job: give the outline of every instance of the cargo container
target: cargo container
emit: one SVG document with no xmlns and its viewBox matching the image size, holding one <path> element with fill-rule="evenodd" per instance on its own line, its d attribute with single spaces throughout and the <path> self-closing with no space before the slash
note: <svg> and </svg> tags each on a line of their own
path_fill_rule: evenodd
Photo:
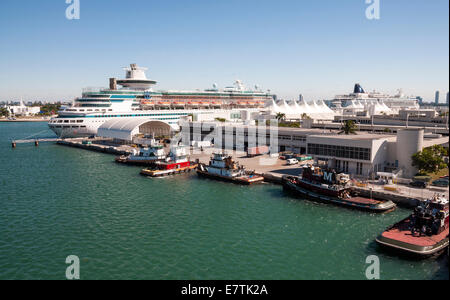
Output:
<svg viewBox="0 0 450 300">
<path fill-rule="evenodd" d="M 269 153 L 269 147 L 267 146 L 261 146 L 257 147 L 254 147 L 248 148 L 247 152 L 247 156 L 250 157 L 252 157 Z"/>
</svg>

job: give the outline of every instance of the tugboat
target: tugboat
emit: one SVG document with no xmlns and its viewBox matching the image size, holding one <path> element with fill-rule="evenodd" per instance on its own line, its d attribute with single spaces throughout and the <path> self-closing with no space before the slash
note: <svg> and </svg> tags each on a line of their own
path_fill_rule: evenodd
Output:
<svg viewBox="0 0 450 300">
<path fill-rule="evenodd" d="M 409 217 L 392 226 L 375 239 L 377 243 L 385 247 L 398 250 L 404 253 L 408 253 L 417 256 L 425 257 L 437 254 L 449 246 L 449 201 L 444 197 L 435 196 L 431 199 L 420 203 Z"/>
<path fill-rule="evenodd" d="M 153 167 L 141 170 L 140 174 L 145 176 L 156 177 L 166 176 L 188 172 L 195 169 L 198 165 L 190 161 L 189 160 L 186 153 L 186 148 L 176 146 L 171 148 L 171 150 L 167 158 L 163 161 L 156 161 L 153 165 Z"/>
<path fill-rule="evenodd" d="M 209 165 L 200 164 L 197 170 L 198 175 L 204 177 L 221 180 L 227 181 L 240 184 L 249 185 L 255 183 L 264 181 L 264 177 L 257 175 L 253 172 L 246 171 L 246 169 L 237 162 L 233 161 L 232 157 L 225 154 L 219 153 L 214 153 L 210 160 Z"/>
<path fill-rule="evenodd" d="M 335 204 L 352 208 L 377 212 L 386 212 L 395 209 L 396 205 L 391 201 L 381 201 L 352 195 L 352 190 L 349 184 L 350 178 L 348 174 L 337 174 L 334 170 L 324 171 L 322 169 L 309 165 L 303 167 L 302 177 L 290 176 L 283 176 L 282 183 L 285 190 L 293 192 L 303 198 L 307 198 L 315 201 Z"/>
<path fill-rule="evenodd" d="M 116 157 L 115 161 L 119 163 L 134 165 L 139 165 L 143 166 L 152 165 L 159 161 L 164 161 L 166 158 L 166 154 L 163 145 L 158 142 L 153 138 L 150 143 L 149 147 L 142 147 L 138 149 L 133 149 L 133 153 L 127 156 L 121 155 L 123 156 Z"/>
</svg>

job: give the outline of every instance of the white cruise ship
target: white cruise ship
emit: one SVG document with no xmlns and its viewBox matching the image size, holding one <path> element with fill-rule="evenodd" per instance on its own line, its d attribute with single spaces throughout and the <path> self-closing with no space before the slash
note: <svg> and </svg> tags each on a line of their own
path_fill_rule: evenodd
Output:
<svg viewBox="0 0 450 300">
<path fill-rule="evenodd" d="M 81 98 L 76 98 L 70 107 L 62 107 L 57 117 L 51 119 L 48 125 L 60 138 L 84 137 L 95 135 L 101 125 L 112 119 L 117 120 L 127 118 L 131 119 L 138 118 L 165 122 L 171 126 L 173 130 L 179 130 L 179 119 L 192 115 L 201 115 L 202 120 L 212 120 L 219 116 L 230 121 L 241 119 L 244 110 L 246 116 L 257 112 L 276 97 L 268 91 L 264 92 L 257 87 L 253 90 L 246 89 L 240 81 L 236 81 L 234 86 L 219 90 L 215 84 L 212 89 L 201 91 L 153 91 L 152 86 L 156 84 L 155 80 L 146 79 L 145 68 L 141 68 L 132 63 L 129 68 L 125 68 L 127 78 L 123 79 L 110 78 L 110 88 L 96 89 L 84 89 Z"/>
<path fill-rule="evenodd" d="M 355 84 L 353 93 L 346 95 L 337 95 L 332 101 L 328 101 L 332 107 L 337 108 L 351 107 L 355 108 L 359 107 L 363 108 L 364 106 L 373 105 L 384 105 L 392 111 L 397 112 L 402 109 L 416 109 L 419 107 L 418 98 L 410 96 L 412 97 L 405 96 L 400 89 L 396 95 L 388 95 L 379 93 L 375 91 L 371 92 L 365 92 L 360 84 Z"/>
</svg>

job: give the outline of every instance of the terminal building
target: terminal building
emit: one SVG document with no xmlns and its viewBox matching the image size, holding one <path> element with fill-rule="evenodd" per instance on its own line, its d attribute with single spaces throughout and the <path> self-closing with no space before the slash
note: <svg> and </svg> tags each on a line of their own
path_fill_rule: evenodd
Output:
<svg viewBox="0 0 450 300">
<path fill-rule="evenodd" d="M 410 126 L 431 127 L 448 128 L 449 119 L 445 113 L 440 114 L 434 109 L 426 109 L 422 108 L 420 109 L 416 109 L 400 110 L 397 115 L 375 115 L 369 116 L 368 114 L 348 115 L 343 115 L 335 116 L 333 122 L 341 124 L 343 121 L 352 120 L 357 124 L 368 125 L 386 126 L 385 129 L 389 126 Z"/>
<path fill-rule="evenodd" d="M 317 129 L 289 128 L 276 128 L 238 124 L 209 122 L 190 122 L 182 125 L 182 141 L 209 141 L 219 149 L 245 151 L 250 147 L 259 146 L 269 146 L 271 153 L 277 153 L 285 151 L 290 151 L 300 154 L 307 154 L 313 157 L 315 161 L 326 164 L 331 168 L 350 174 L 354 177 L 370 177 L 382 172 L 395 173 L 398 177 L 411 178 L 418 172 L 411 164 L 411 156 L 426 147 L 437 145 L 443 145 L 448 147 L 448 138 L 437 134 L 425 133 L 423 129 L 404 129 L 398 130 L 396 135 L 392 134 L 378 134 L 358 132 L 353 135 L 340 134 L 336 131 Z"/>
<path fill-rule="evenodd" d="M 15 116 L 29 116 L 33 115 L 38 114 L 41 110 L 39 106 L 26 106 L 22 101 L 17 105 L 6 105 L 4 106 L 8 111 L 10 115 Z"/>
</svg>

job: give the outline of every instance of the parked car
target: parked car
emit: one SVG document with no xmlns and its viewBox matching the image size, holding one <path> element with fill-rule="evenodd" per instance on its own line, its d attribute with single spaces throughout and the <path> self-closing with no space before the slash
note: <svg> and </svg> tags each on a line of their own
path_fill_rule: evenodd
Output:
<svg viewBox="0 0 450 300">
<path fill-rule="evenodd" d="M 421 188 L 427 188 L 428 184 L 426 182 L 422 181 L 412 181 L 410 184 L 410 186 Z"/>
<path fill-rule="evenodd" d="M 434 186 L 443 187 L 447 187 L 449 186 L 449 182 L 448 178 L 440 178 L 442 179 L 438 179 L 432 182 L 433 187 Z"/>
<path fill-rule="evenodd" d="M 295 165 L 299 163 L 299 162 L 298 160 L 294 158 L 291 158 L 286 160 L 287 165 Z"/>
</svg>

